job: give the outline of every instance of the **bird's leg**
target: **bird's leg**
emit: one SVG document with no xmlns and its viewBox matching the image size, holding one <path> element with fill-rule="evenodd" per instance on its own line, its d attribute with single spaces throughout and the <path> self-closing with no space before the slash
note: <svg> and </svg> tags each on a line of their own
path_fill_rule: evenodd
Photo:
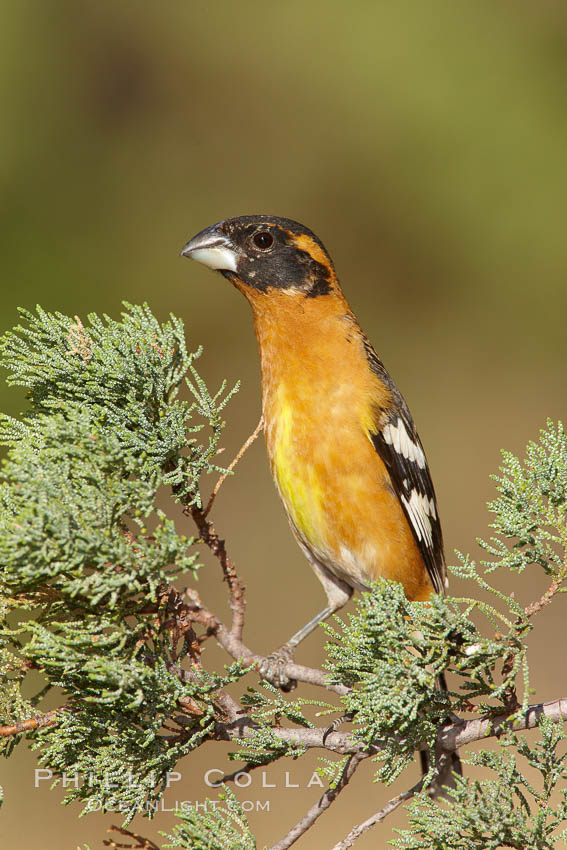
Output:
<svg viewBox="0 0 567 850">
<path fill-rule="evenodd" d="M 327 605 L 327 606 L 300 629 L 282 646 L 282 650 L 292 653 L 295 648 L 313 631 L 314 631 L 318 624 L 323 621 L 329 616 L 337 610 L 338 610 L 336 606 Z"/>
<path fill-rule="evenodd" d="M 277 650 L 272 653 L 259 665 L 258 669 L 263 678 L 282 690 L 287 692 L 297 687 L 297 681 L 288 677 L 284 671 L 285 665 L 292 660 L 294 651 L 298 644 L 312 632 L 317 626 L 321 622 L 337 610 L 337 606 L 328 605 L 311 620 L 300 629 L 285 643 Z"/>
<path fill-rule="evenodd" d="M 286 675 L 284 671 L 285 665 L 292 660 L 293 652 L 299 643 L 305 639 L 317 626 L 321 622 L 345 605 L 353 593 L 353 588 L 335 576 L 315 559 L 307 548 L 302 546 L 317 576 L 321 582 L 327 596 L 327 606 L 305 625 L 300 629 L 284 644 L 277 650 L 269 655 L 259 667 L 260 675 L 284 691 L 289 691 L 296 687 L 297 682 Z"/>
</svg>

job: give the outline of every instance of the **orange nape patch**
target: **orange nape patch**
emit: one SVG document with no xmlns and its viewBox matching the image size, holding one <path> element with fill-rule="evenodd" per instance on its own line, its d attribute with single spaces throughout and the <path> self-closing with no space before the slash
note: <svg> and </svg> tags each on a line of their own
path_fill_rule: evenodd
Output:
<svg viewBox="0 0 567 850">
<path fill-rule="evenodd" d="M 332 271 L 332 264 L 327 254 L 313 238 L 306 234 L 295 234 L 290 231 L 286 231 L 289 235 L 293 243 L 298 249 L 307 253 L 317 262 Z"/>
</svg>

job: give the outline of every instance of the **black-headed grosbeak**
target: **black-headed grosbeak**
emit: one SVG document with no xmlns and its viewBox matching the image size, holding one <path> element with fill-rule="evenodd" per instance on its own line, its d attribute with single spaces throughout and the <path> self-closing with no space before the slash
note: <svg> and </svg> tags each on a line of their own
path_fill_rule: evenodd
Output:
<svg viewBox="0 0 567 850">
<path fill-rule="evenodd" d="M 288 684 L 281 669 L 295 647 L 324 619 L 344 605 L 355 589 L 364 590 L 380 576 L 402 583 L 409 600 L 427 600 L 432 592 L 442 592 L 447 583 L 441 529 L 434 490 L 423 447 L 404 399 L 360 327 L 341 290 L 332 261 L 320 240 L 302 224 L 275 216 L 253 215 L 227 219 L 203 230 L 189 241 L 181 253 L 221 272 L 246 297 L 252 308 L 261 361 L 264 427 L 271 470 L 295 536 L 326 592 L 328 605 L 271 657 L 275 663 L 260 671 L 283 688 Z"/>
</svg>

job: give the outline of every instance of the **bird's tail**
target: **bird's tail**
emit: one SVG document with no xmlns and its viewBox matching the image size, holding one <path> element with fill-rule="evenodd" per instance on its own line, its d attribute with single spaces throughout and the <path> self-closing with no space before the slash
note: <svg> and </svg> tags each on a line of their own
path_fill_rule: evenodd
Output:
<svg viewBox="0 0 567 850">
<path fill-rule="evenodd" d="M 463 776 L 461 759 L 456 751 L 448 752 L 440 749 L 435 754 L 435 774 L 432 781 L 428 787 L 428 793 L 434 798 L 441 798 L 445 796 L 445 788 L 455 788 L 455 780 L 454 775 Z M 430 759 L 430 753 L 427 751 L 420 751 L 421 770 L 424 776 L 429 772 L 431 766 Z M 439 690 L 448 691 L 446 680 L 444 674 L 439 674 L 437 681 L 437 686 Z"/>
</svg>

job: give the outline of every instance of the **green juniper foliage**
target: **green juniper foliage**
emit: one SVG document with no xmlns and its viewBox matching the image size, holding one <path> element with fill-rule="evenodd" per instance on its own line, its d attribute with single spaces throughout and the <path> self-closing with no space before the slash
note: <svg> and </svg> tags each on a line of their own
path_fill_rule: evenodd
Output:
<svg viewBox="0 0 567 850">
<path fill-rule="evenodd" d="M 305 753 L 305 747 L 292 744 L 277 737 L 273 732 L 274 726 L 279 726 L 283 718 L 287 718 L 291 723 L 304 728 L 313 728 L 313 723 L 302 713 L 306 705 L 323 706 L 329 709 L 336 710 L 327 703 L 299 698 L 294 700 L 286 699 L 281 692 L 268 682 L 263 682 L 262 686 L 265 693 L 250 687 L 241 699 L 242 706 L 246 708 L 250 717 L 259 725 L 246 739 L 236 738 L 234 742 L 239 745 L 239 749 L 229 754 L 230 759 L 243 761 L 249 765 L 258 766 L 268 764 L 282 757 L 298 758 Z"/>
<path fill-rule="evenodd" d="M 200 568 L 194 542 L 176 527 L 184 509 L 201 505 L 200 480 L 207 473 L 222 471 L 215 462 L 223 426 L 223 408 L 234 390 L 210 393 L 193 366 L 200 352 L 187 353 L 181 320 L 157 321 L 148 308 L 127 305 L 120 321 L 91 315 L 86 323 L 58 314 L 22 312 L 22 324 L 0 339 L 0 356 L 11 383 L 27 387 L 30 405 L 20 419 L 0 417 L 0 441 L 8 447 L 0 478 L 0 723 L 10 727 L 29 718 L 42 717 L 28 735 L 41 763 L 59 781 L 65 772 L 89 778 L 68 790 L 66 800 L 81 799 L 85 811 L 121 808 L 126 823 L 139 811 L 151 818 L 177 761 L 210 739 L 224 716 L 217 701 L 219 691 L 251 672 L 238 661 L 221 671 L 203 670 L 195 631 L 205 626 L 178 620 L 176 580 L 191 580 Z M 251 768 L 283 758 L 300 758 L 307 748 L 301 736 L 312 732 L 317 717 L 353 712 L 352 742 L 370 750 L 377 763 L 376 780 L 389 784 L 413 762 L 416 748 L 434 748 L 438 730 L 451 716 L 510 718 L 524 711 L 530 699 L 527 638 L 533 628 L 533 615 L 564 591 L 567 574 L 567 441 L 562 426 L 549 423 L 523 462 L 507 453 L 496 483 L 498 496 L 491 504 L 494 536 L 482 544 L 488 559 L 477 564 L 465 555 L 453 569 L 471 588 L 469 598 L 435 597 L 428 604 L 408 602 L 400 585 L 383 581 L 357 599 L 353 615 L 329 625 L 326 668 L 329 682 L 349 689 L 340 699 L 328 691 L 331 702 L 288 697 L 267 683 L 249 688 L 239 700 L 249 726 L 235 738 L 232 758 Z M 534 746 L 509 733 L 468 759 L 489 773 L 483 781 L 464 776 L 441 804 L 420 792 L 409 806 L 409 826 L 393 843 L 400 850 L 484 850 L 491 847 L 546 848 L 556 845 L 567 816 L 564 732 L 559 726 L 542 719 Z M 169 839 L 169 847 L 250 850 L 257 846 L 243 810 L 227 787 L 222 805 L 212 800 L 206 811 L 182 811 Z M 487 576 L 496 569 L 542 571 L 542 599 L 526 607 L 491 586 Z M 346 762 L 341 755 L 326 751 L 318 774 L 334 789 Z M 0 736 L 0 753 L 8 757 L 25 734 Z M 437 688 L 439 674 L 451 673 L 449 693 Z M 292 728 L 292 735 L 279 736 L 282 726 Z"/>
<path fill-rule="evenodd" d="M 1 343 L 2 364 L 12 372 L 8 382 L 28 387 L 32 409 L 19 421 L 3 417 L 1 439 L 11 448 L 3 468 L 0 495 L 0 546 L 2 609 L 2 721 L 9 724 L 34 715 L 47 690 L 62 688 L 67 706 L 55 727 L 41 729 L 34 738 L 41 764 L 59 774 L 72 772 L 96 778 L 67 793 L 67 801 L 78 797 L 86 801 L 86 809 L 122 804 L 129 816 L 158 800 L 168 773 L 181 757 L 203 741 L 213 720 L 212 692 L 243 674 L 236 664 L 224 676 L 203 673 L 184 683 L 174 671 L 188 649 L 177 650 L 164 626 L 167 602 L 162 595 L 175 577 L 199 569 L 192 544 L 156 504 L 162 486 L 173 486 L 176 498 L 199 502 L 199 475 L 218 469 L 214 461 L 222 426 L 221 411 L 231 394 L 223 387 L 212 397 L 192 366 L 197 354 L 187 354 L 182 324 L 176 317 L 160 326 L 147 307 L 128 306 L 121 322 L 90 315 L 88 326 L 61 315 L 22 313 L 26 324 L 5 335 Z M 202 709 L 194 726 L 176 741 L 168 740 L 161 729 L 186 697 L 197 701 Z M 48 686 L 24 701 L 19 686 L 30 668 L 40 670 Z M 178 391 L 185 380 L 195 400 L 180 400 Z M 3 738 L 6 756 L 13 750 L 15 738 Z M 208 437 L 199 443 L 195 435 L 207 425 Z"/>
<path fill-rule="evenodd" d="M 230 848 L 237 850 L 256 850 L 257 844 L 248 824 L 246 816 L 239 802 L 232 791 L 225 784 L 224 791 L 220 796 L 223 805 L 219 807 L 215 801 L 205 800 L 205 812 L 190 809 L 183 811 L 179 816 L 179 823 L 174 827 L 173 834 L 162 833 L 169 842 L 164 845 L 165 848 L 191 848 L 191 850 L 226 850 Z"/>
<path fill-rule="evenodd" d="M 485 603 L 435 596 L 428 605 L 408 601 L 400 584 L 383 581 L 377 583 L 372 593 L 364 594 L 356 601 L 354 613 L 345 624 L 336 616 L 340 631 L 327 624 L 325 628 L 329 636 L 327 667 L 331 674 L 331 681 L 347 684 L 352 689 L 343 699 L 346 710 L 355 713 L 355 737 L 368 744 L 379 739 L 383 747 L 375 758 L 381 765 L 376 778 L 390 784 L 413 759 L 415 750 L 426 744 L 433 748 L 438 727 L 445 721 L 450 711 L 459 713 L 470 710 L 473 700 L 486 712 L 501 713 L 505 708 L 519 668 L 524 669 L 527 680 L 526 648 L 520 637 L 528 627 L 523 616 L 518 622 Z M 501 631 L 487 637 L 470 619 L 470 611 L 477 607 L 493 622 L 498 622 Z M 446 671 L 457 675 L 457 690 L 449 694 L 436 686 L 438 675 Z M 509 670 L 504 677 L 497 674 L 505 661 Z"/>
<path fill-rule="evenodd" d="M 399 838 L 391 843 L 398 850 L 495 850 L 505 847 L 527 850 L 546 850 L 567 839 L 567 791 L 565 787 L 567 776 L 566 753 L 559 751 L 559 744 L 565 741 L 564 730 L 545 718 L 540 722 L 541 740 L 532 748 L 523 737 L 517 740 L 509 736 L 500 742 L 500 752 L 481 752 L 467 759 L 466 763 L 490 769 L 491 778 L 484 781 L 459 778 L 455 789 L 449 790 L 449 804 L 438 805 L 425 794 L 420 794 L 410 805 L 410 829 L 399 831 Z M 528 780 L 522 771 L 529 766 L 540 775 L 534 780 Z M 557 799 L 554 806 L 552 796 L 555 791 Z M 514 749 L 521 758 L 515 756 Z"/>
</svg>

